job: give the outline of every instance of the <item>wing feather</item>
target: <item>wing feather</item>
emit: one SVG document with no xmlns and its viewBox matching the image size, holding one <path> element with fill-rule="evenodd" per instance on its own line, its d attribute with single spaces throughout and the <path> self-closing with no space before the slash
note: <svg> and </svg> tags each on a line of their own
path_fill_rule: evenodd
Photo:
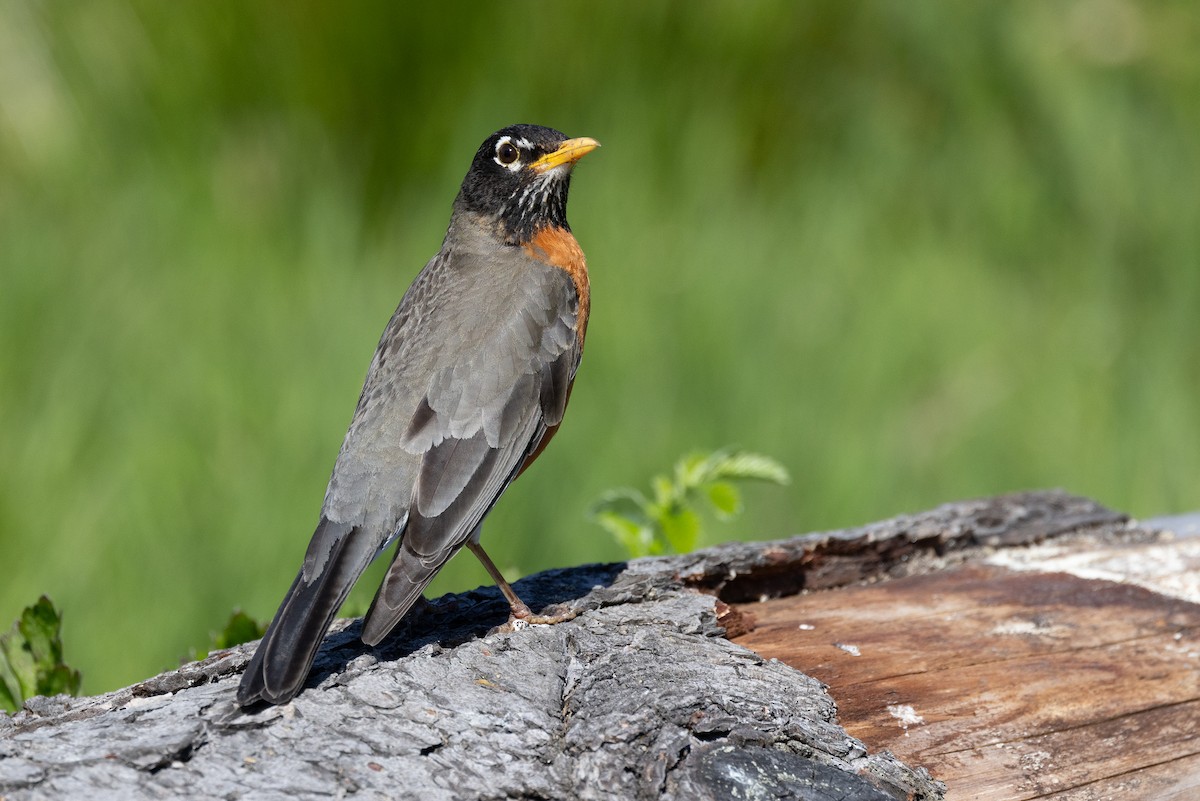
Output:
<svg viewBox="0 0 1200 801">
<path fill-rule="evenodd" d="M 501 494 L 537 449 L 548 429 L 560 423 L 580 357 L 580 345 L 573 329 L 577 299 L 568 280 L 533 287 L 525 304 L 512 312 L 504 328 L 466 364 L 450 365 L 434 376 L 405 433 L 405 448 L 424 447 L 406 527 L 392 563 L 364 622 L 363 639 L 369 643 L 379 643 L 407 612 L 436 572 L 467 542 Z"/>
<path fill-rule="evenodd" d="M 452 472 L 473 471 L 462 489 L 445 510 L 435 516 L 420 514 L 420 500 L 415 504 L 396 554 L 364 620 L 362 638 L 365 643 L 374 645 L 381 641 L 404 616 L 442 566 L 463 546 L 521 467 L 530 448 L 528 443 L 540 440 L 540 413 L 527 416 L 524 430 L 504 448 L 488 448 L 482 430 L 474 436 L 472 446 L 464 447 L 448 444 L 462 441 L 449 440 L 431 451 L 446 451 L 435 458 Z"/>
</svg>

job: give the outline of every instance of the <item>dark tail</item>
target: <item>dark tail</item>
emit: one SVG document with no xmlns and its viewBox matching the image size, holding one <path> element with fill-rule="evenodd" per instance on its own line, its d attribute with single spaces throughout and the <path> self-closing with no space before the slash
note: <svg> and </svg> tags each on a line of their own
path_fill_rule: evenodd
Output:
<svg viewBox="0 0 1200 801">
<path fill-rule="evenodd" d="M 378 645 L 410 610 L 426 587 L 457 548 L 449 550 L 429 565 L 415 554 L 402 542 L 384 579 L 364 619 L 361 636 L 363 643 L 372 646 Z"/>
<path fill-rule="evenodd" d="M 300 689 L 307 677 L 328 627 L 356 581 L 376 555 L 378 543 L 367 542 L 361 531 L 346 524 L 333 523 L 323 517 L 308 548 L 304 563 L 246 669 L 237 694 L 239 705 L 247 706 L 261 700 L 273 704 L 287 703 Z"/>
</svg>

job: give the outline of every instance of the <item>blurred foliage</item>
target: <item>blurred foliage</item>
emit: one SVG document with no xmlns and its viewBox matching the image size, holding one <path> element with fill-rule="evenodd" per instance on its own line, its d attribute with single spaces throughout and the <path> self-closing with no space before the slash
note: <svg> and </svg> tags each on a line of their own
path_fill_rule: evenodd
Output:
<svg viewBox="0 0 1200 801">
<path fill-rule="evenodd" d="M 37 695 L 78 694 L 81 684 L 81 674 L 64 663 L 61 636 L 62 617 L 49 598 L 43 595 L 34 605 L 26 607 L 7 633 L 0 635 L 0 709 L 12 712 L 19 710 L 24 700 Z"/>
<path fill-rule="evenodd" d="M 631 558 L 672 552 L 687 553 L 706 543 L 703 533 L 702 512 L 706 507 L 721 521 L 730 521 L 744 510 L 741 492 L 733 482 L 754 480 L 787 485 L 789 478 L 786 468 L 765 455 L 730 449 L 709 453 L 693 453 L 677 461 L 670 475 L 656 475 L 651 482 L 652 493 L 650 497 L 631 487 L 606 491 L 589 511 L 590 516 L 617 540 Z"/>
<path fill-rule="evenodd" d="M 188 660 L 200 660 L 206 658 L 212 652 L 231 648 L 235 646 L 261 638 L 265 633 L 267 626 L 267 621 L 260 622 L 239 609 L 235 609 L 230 615 L 223 628 L 218 632 L 210 632 L 208 648 L 203 650 L 194 648 L 189 650 Z"/>
<path fill-rule="evenodd" d="M 514 573 L 623 556 L 584 516 L 590 500 L 690 450 L 732 441 L 778 457 L 795 475 L 788 492 L 748 487 L 748 510 L 729 535 L 760 538 L 856 524 L 958 498 L 1059 485 L 1140 516 L 1200 508 L 1200 12 L 1190 0 L 1017 0 L 1001 3 L 746 0 L 512 6 L 492 3 L 68 0 L 0 4 L 0 562 L 0 614 L 45 591 L 69 611 L 64 633 L 93 693 L 168 667 L 234 606 L 268 617 L 298 568 L 376 340 L 406 285 L 439 245 L 454 194 L 476 146 L 489 132 L 518 120 L 546 124 L 605 144 L 576 171 L 569 214 L 592 267 L 593 306 L 588 346 L 563 432 L 490 516 L 484 538 L 501 567 Z M 488 582 L 472 558 L 454 559 L 433 589 L 440 592 Z M 350 601 L 365 606 L 382 571 L 376 565 Z"/>
</svg>

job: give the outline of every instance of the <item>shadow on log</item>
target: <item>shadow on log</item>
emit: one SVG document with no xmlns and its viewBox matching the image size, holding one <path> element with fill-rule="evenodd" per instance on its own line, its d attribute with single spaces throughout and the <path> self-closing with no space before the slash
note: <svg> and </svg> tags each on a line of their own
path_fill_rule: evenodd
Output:
<svg viewBox="0 0 1200 801">
<path fill-rule="evenodd" d="M 413 621 L 375 650 L 357 641 L 358 621 L 338 621 L 327 638 L 306 690 L 288 705 L 244 712 L 234 704 L 235 686 L 254 644 L 238 647 L 121 690 L 89 698 L 35 698 L 14 718 L 0 716 L 0 797 L 7 799 L 66 798 L 303 798 L 326 797 L 457 799 L 660 799 L 790 798 L 860 800 L 941 799 L 946 789 L 922 769 L 909 768 L 887 752 L 872 753 L 838 724 L 834 703 L 823 684 L 786 665 L 729 642 L 726 635 L 754 625 L 726 604 L 934 570 L 988 548 L 1022 545 L 1082 529 L 1122 529 L 1124 518 L 1085 499 L 1058 493 L 1035 493 L 955 504 L 857 529 L 770 542 L 733 544 L 683 556 L 551 571 L 519 581 L 518 592 L 535 607 L 558 603 L 582 611 L 572 622 L 488 634 L 507 617 L 507 605 L 492 587 L 437 600 L 411 616 Z"/>
</svg>

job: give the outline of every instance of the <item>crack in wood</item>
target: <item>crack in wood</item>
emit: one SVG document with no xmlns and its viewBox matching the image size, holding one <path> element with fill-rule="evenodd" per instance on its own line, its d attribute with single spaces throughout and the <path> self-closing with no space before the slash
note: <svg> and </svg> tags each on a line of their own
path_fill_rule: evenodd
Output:
<svg viewBox="0 0 1200 801">
<path fill-rule="evenodd" d="M 942 750 L 932 750 L 925 752 L 928 756 L 941 757 L 976 752 L 986 749 L 1022 744 L 1034 739 L 1061 734 L 1087 730 L 1104 724 L 1113 723 L 1164 710 L 1196 704 L 1200 713 L 1200 698 L 1193 698 L 1143 708 L 1107 717 L 1095 718 L 1079 723 L 1041 729 L 1034 735 L 1029 735 L 980 743 L 967 748 Z M 1200 720 L 1199 714 L 1196 720 Z"/>
</svg>

